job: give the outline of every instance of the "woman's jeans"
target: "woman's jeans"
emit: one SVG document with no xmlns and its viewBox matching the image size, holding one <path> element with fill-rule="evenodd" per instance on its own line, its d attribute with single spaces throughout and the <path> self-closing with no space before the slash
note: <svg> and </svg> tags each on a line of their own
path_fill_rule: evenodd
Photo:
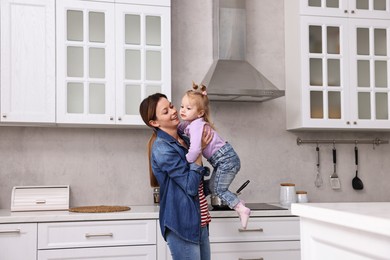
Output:
<svg viewBox="0 0 390 260">
<path fill-rule="evenodd" d="M 234 208 L 240 201 L 236 194 L 228 190 L 229 187 L 236 175 L 240 169 L 240 160 L 237 154 L 229 143 L 227 143 L 222 147 L 213 155 L 208 160 L 214 169 L 209 182 L 210 188 L 212 194 L 216 194 L 221 200 L 225 201 L 230 208 Z"/>
<path fill-rule="evenodd" d="M 181 238 L 173 232 L 167 229 L 166 236 L 167 243 L 171 252 L 172 258 L 174 260 L 211 260 L 210 245 L 209 238 L 208 227 L 201 227 L 201 237 L 200 244 L 193 243 L 185 240 Z"/>
</svg>

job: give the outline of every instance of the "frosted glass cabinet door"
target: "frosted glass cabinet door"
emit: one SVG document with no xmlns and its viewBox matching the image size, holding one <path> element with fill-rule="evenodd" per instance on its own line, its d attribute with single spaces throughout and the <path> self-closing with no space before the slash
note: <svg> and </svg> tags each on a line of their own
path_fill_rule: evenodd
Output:
<svg viewBox="0 0 390 260">
<path fill-rule="evenodd" d="M 300 0 L 300 6 L 301 14 L 308 15 L 336 16 L 340 17 L 359 18 L 389 19 L 390 19 L 390 2 L 387 0 Z"/>
<path fill-rule="evenodd" d="M 390 2 L 387 0 L 349 0 L 349 8 L 350 16 L 348 17 L 355 18 L 364 18 L 385 19 L 390 19 Z"/>
<path fill-rule="evenodd" d="M 389 41 L 390 25 L 388 20 L 368 20 L 352 19 L 350 28 L 351 34 L 350 39 L 357 43 L 352 45 L 350 50 L 351 54 L 351 102 L 354 112 L 353 122 L 360 127 L 367 128 L 374 125 L 379 128 L 390 128 L 389 107 L 389 62 L 390 58 Z"/>
<path fill-rule="evenodd" d="M 57 74 L 57 123 L 106 124 L 115 124 L 115 74 L 114 29 L 114 4 L 110 3 L 101 3 L 86 1 L 59 1 L 57 4 Z"/>
<path fill-rule="evenodd" d="M 1 92 L 1 122 L 24 123 L 55 123 L 55 4 L 54 0 L 4 0 L 0 1 L 1 19 Z"/>
<path fill-rule="evenodd" d="M 348 13 L 348 8 L 349 0 L 300 0 L 300 6 L 301 14 L 311 15 L 316 14 L 316 15 L 333 16 L 340 16 L 338 17 L 346 16 Z"/>
<path fill-rule="evenodd" d="M 144 125 L 139 115 L 139 105 L 142 100 L 149 95 L 158 92 L 166 94 L 170 100 L 171 71 L 170 38 L 170 8 L 166 7 L 131 5 L 117 4 L 116 13 L 116 52 L 117 64 L 122 65 L 117 67 L 116 88 L 116 101 L 117 123 L 122 124 Z"/>
<path fill-rule="evenodd" d="M 303 87 L 303 99 L 305 100 L 304 119 L 308 125 L 315 127 L 321 126 L 325 127 L 338 126 L 343 127 L 350 112 L 348 107 L 349 103 L 347 102 L 348 94 L 348 79 L 346 76 L 349 70 L 343 69 L 347 66 L 348 58 L 348 49 L 345 43 L 347 42 L 345 36 L 341 33 L 346 30 L 348 25 L 346 19 L 336 18 L 330 20 L 326 18 L 318 17 L 306 17 L 302 19 L 302 27 L 303 35 L 309 36 L 303 41 L 302 48 L 302 61 L 303 67 L 308 69 L 302 71 Z"/>
</svg>

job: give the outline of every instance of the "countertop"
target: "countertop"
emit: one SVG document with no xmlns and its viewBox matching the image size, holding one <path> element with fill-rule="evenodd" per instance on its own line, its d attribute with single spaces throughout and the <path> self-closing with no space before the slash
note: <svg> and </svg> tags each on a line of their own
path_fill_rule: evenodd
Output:
<svg viewBox="0 0 390 260">
<path fill-rule="evenodd" d="M 355 202 L 353 203 L 300 203 L 292 204 L 291 209 L 292 214 L 297 215 L 301 217 L 334 224 L 359 230 L 370 232 L 387 236 L 390 236 L 390 202 Z"/>
<path fill-rule="evenodd" d="M 66 211 L 36 211 L 12 212 L 8 209 L 0 209 L 0 224 L 11 223 L 27 223 L 40 222 L 73 221 L 85 221 L 108 220 L 123 220 L 146 219 L 158 219 L 159 211 L 159 206 L 151 205 L 145 206 L 129 206 L 131 209 L 127 211 L 108 213 L 77 213 Z M 251 217 L 292 217 L 291 212 L 288 208 L 287 210 L 252 210 Z M 212 218 L 221 218 L 238 217 L 237 213 L 232 210 L 230 211 L 210 211 Z"/>
</svg>

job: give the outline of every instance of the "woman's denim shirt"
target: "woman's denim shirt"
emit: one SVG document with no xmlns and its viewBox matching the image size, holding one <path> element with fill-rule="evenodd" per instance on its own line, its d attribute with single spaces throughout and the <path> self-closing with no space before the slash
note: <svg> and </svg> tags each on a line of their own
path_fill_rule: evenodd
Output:
<svg viewBox="0 0 390 260">
<path fill-rule="evenodd" d="M 152 147 L 151 163 L 153 172 L 160 186 L 160 205 L 159 220 L 161 230 L 164 240 L 167 228 L 185 240 L 196 243 L 200 242 L 200 209 L 198 193 L 198 188 L 205 172 L 205 168 L 194 163 L 188 163 L 185 156 L 188 150 L 184 147 L 174 138 L 162 130 L 157 129 L 157 137 Z M 188 138 L 180 135 L 180 136 L 188 145 L 189 141 Z"/>
</svg>

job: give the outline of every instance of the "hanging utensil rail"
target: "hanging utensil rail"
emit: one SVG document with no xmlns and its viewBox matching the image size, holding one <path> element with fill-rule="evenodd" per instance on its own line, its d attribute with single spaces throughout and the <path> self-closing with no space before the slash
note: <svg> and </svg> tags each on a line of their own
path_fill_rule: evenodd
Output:
<svg viewBox="0 0 390 260">
<path fill-rule="evenodd" d="M 374 145 L 387 144 L 390 142 L 387 140 L 383 140 L 378 138 L 372 139 L 364 139 L 360 140 L 356 139 L 346 139 L 342 140 L 330 139 L 326 139 L 308 140 L 304 140 L 298 137 L 297 140 L 297 145 L 306 144 L 370 144 Z"/>
</svg>

